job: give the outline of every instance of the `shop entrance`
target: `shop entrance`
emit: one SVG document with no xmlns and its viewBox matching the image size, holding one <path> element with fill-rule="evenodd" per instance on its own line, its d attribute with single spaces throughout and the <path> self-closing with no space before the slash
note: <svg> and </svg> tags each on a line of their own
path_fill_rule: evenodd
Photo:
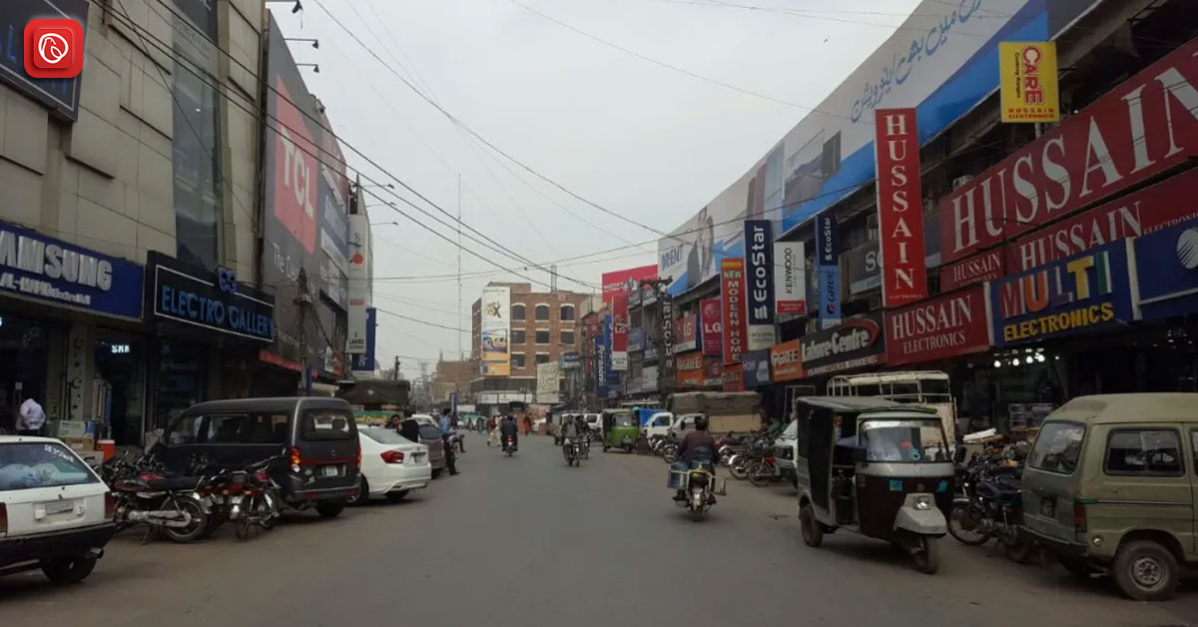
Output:
<svg viewBox="0 0 1198 627">
<path fill-rule="evenodd" d="M 114 439 L 117 445 L 141 445 L 144 426 L 144 355 L 142 343 L 130 337 L 117 334 L 103 335 L 102 339 L 96 340 L 94 352 L 95 374 L 92 384 L 92 410 L 89 414 L 102 425 L 108 436 Z"/>
<path fill-rule="evenodd" d="M 3 315 L 0 319 L 0 429 L 15 433 L 17 412 L 22 402 L 28 398 L 32 398 L 42 405 L 48 420 L 58 414 L 58 399 L 47 399 L 48 356 L 50 352 L 49 337 L 52 332 L 62 332 L 59 327 L 42 322 L 37 322 Z"/>
</svg>

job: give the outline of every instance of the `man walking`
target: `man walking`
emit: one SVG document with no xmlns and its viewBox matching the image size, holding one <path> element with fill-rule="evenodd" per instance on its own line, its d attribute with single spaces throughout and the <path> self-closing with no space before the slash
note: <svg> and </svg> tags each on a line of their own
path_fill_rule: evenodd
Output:
<svg viewBox="0 0 1198 627">
<path fill-rule="evenodd" d="M 454 449 L 454 432 L 450 416 L 450 410 L 447 408 L 443 408 L 439 424 L 444 446 L 446 465 L 450 475 L 454 475 L 458 474 L 456 467 L 456 453 Z"/>
<path fill-rule="evenodd" d="M 18 426 L 17 424 L 18 435 L 31 436 L 36 436 L 40 434 L 40 430 L 45 422 L 45 414 L 43 408 L 31 395 L 21 404 L 18 414 Z"/>
</svg>

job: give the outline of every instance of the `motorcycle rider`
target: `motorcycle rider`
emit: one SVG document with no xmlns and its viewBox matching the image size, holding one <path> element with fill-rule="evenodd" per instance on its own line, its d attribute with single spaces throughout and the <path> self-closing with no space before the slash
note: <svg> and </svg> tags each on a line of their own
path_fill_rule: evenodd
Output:
<svg viewBox="0 0 1198 627">
<path fill-rule="evenodd" d="M 446 467 L 451 476 L 459 474 L 459 472 L 456 468 L 456 454 L 454 449 L 457 436 L 450 415 L 450 408 L 443 408 L 439 423 L 439 427 L 444 445 Z"/>
<path fill-rule="evenodd" d="M 499 428 L 501 445 L 508 437 L 512 437 L 513 448 L 518 450 L 518 442 L 519 428 L 513 416 L 509 414 L 504 419 Z"/>
<path fill-rule="evenodd" d="M 701 415 L 696 417 L 694 425 L 695 429 L 686 434 L 679 446 L 677 459 L 672 466 L 672 470 L 684 472 L 690 469 L 692 464 L 702 464 L 714 477 L 715 471 L 714 461 L 718 453 L 715 440 L 708 432 L 708 418 Z M 673 500 L 680 501 L 686 501 L 686 496 L 681 484 Z M 710 496 L 711 505 L 715 502 L 714 496 Z"/>
<path fill-rule="evenodd" d="M 568 458 L 569 454 L 568 447 L 573 446 L 574 442 L 578 441 L 582 434 L 576 419 L 569 418 L 563 421 L 561 428 L 561 436 L 563 448 L 563 452 Z"/>
</svg>

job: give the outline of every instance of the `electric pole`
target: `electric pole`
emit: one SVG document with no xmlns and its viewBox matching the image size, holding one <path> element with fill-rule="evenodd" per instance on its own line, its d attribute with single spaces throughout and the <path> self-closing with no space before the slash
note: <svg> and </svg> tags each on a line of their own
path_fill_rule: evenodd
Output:
<svg viewBox="0 0 1198 627">
<path fill-rule="evenodd" d="M 457 184 L 457 234 L 458 238 L 457 245 L 457 295 L 458 299 L 457 310 L 457 324 L 455 325 L 459 330 L 457 331 L 458 347 L 458 358 L 460 361 L 463 357 L 461 324 L 462 326 L 462 281 L 461 272 L 462 250 L 462 215 L 461 192 L 461 176 L 459 173 Z"/>
<path fill-rule="evenodd" d="M 400 359 L 397 355 L 394 359 L 394 365 L 392 381 L 397 381 L 399 378 Z"/>
</svg>

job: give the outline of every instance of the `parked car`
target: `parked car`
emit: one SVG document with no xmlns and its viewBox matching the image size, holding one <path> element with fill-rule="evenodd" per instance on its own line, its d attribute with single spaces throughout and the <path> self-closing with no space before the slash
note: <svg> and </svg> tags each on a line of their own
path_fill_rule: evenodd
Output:
<svg viewBox="0 0 1198 627">
<path fill-rule="evenodd" d="M 797 455 L 797 440 L 798 424 L 797 420 L 792 420 L 773 443 L 774 466 L 776 471 L 781 478 L 787 479 L 793 482 L 797 481 L 795 460 Z"/>
<path fill-rule="evenodd" d="M 359 429 L 358 435 L 362 451 L 358 496 L 354 503 L 365 502 L 372 498 L 386 498 L 394 502 L 401 500 L 413 490 L 427 487 L 432 479 L 432 472 L 427 445 L 412 442 L 394 430 L 382 427 L 368 427 Z"/>
<path fill-rule="evenodd" d="M 440 476 L 447 466 L 443 438 L 439 427 L 436 421 L 430 414 L 413 414 L 412 419 L 416 420 L 419 426 L 419 443 L 424 445 L 428 448 L 430 465 L 432 469 L 432 477 L 436 478 Z"/>
<path fill-rule="evenodd" d="M 93 571 L 115 529 L 108 488 L 94 471 L 73 451 L 56 439 L 18 436 L 0 436 L 0 575 L 39 569 L 55 584 L 78 583 Z"/>
<path fill-rule="evenodd" d="M 584 413 L 584 419 L 589 429 L 597 438 L 601 437 L 602 429 L 602 419 L 600 413 Z"/>
<path fill-rule="evenodd" d="M 655 437 L 663 437 L 668 435 L 671 426 L 674 421 L 674 415 L 670 412 L 659 411 L 653 414 L 642 427 L 642 431 L 647 439 L 651 439 Z"/>
<path fill-rule="evenodd" d="M 322 517 L 331 518 L 339 515 L 349 500 L 356 498 L 359 480 L 360 449 L 352 407 L 344 400 L 326 397 L 276 397 L 223 400 L 198 403 L 185 410 L 169 424 L 153 451 L 168 469 L 182 474 L 190 471 L 195 457 L 200 455 L 221 468 L 241 468 L 270 457 L 284 455 L 291 461 L 271 471 L 271 476 L 280 488 L 284 503 L 296 509 L 314 507 Z"/>
<path fill-rule="evenodd" d="M 669 429 L 668 434 L 671 438 L 677 441 L 681 441 L 687 433 L 695 429 L 695 419 L 704 414 L 694 413 L 678 415 Z"/>
<path fill-rule="evenodd" d="M 1142 393 L 1076 397 L 1046 417 L 1029 454 L 1021 480 L 1025 531 L 1056 555 L 1067 569 L 1083 577 L 1093 573 L 1109 573 L 1127 596 L 1143 602 L 1171 598 L 1185 568 L 1198 566 L 1198 521 L 1195 514 L 1198 480 L 1198 394 L 1154 394 Z"/>
</svg>

